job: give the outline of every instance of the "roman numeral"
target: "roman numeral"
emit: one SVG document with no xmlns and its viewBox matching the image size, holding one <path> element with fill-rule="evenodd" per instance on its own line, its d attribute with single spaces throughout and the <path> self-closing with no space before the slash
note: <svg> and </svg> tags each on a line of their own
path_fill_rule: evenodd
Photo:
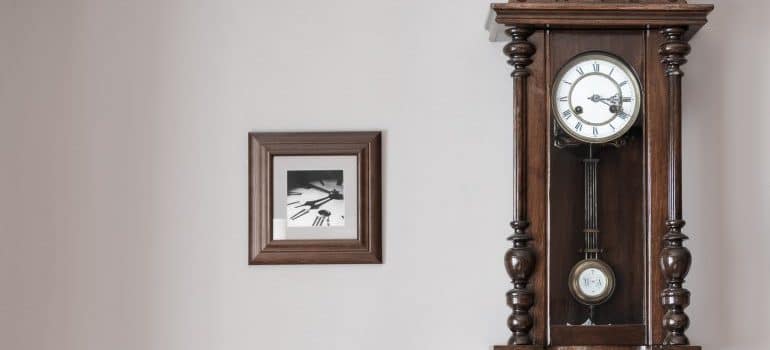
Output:
<svg viewBox="0 0 770 350">
<path fill-rule="evenodd" d="M 582 68 L 578 66 L 577 68 L 576 66 L 576 70 L 580 75 L 584 75 L 585 74 Z"/>
<path fill-rule="evenodd" d="M 598 130 L 596 126 L 594 126 L 592 132 L 594 136 L 597 136 L 598 134 Z"/>
<path fill-rule="evenodd" d="M 629 117 L 629 115 L 624 112 L 622 112 L 622 111 L 618 113 L 618 117 L 624 120 L 628 119 Z"/>
<path fill-rule="evenodd" d="M 622 100 L 624 102 L 630 102 L 634 99 L 631 97 L 623 97 Z"/>
<path fill-rule="evenodd" d="M 572 83 L 565 80 L 562 82 L 568 85 L 572 85 Z"/>
<path fill-rule="evenodd" d="M 607 124 L 614 130 L 616 130 L 616 128 L 611 124 Z"/>
<path fill-rule="evenodd" d="M 562 102 L 566 102 L 568 101 L 568 97 L 566 96 L 562 96 L 564 97 L 559 97 L 559 101 Z"/>
<path fill-rule="evenodd" d="M 572 115 L 572 111 L 570 110 L 565 110 L 562 114 L 564 119 L 569 119 Z"/>
<path fill-rule="evenodd" d="M 600 65 L 599 63 L 595 63 L 594 62 L 593 67 L 594 72 L 599 72 L 600 70 Z"/>
<path fill-rule="evenodd" d="M 295 195 L 301 195 L 301 193 L 299 192 L 295 192 L 292 191 L 288 192 L 289 197 L 290 196 Z"/>
<path fill-rule="evenodd" d="M 609 73 L 610 77 L 614 71 L 614 66 Z"/>
<path fill-rule="evenodd" d="M 620 83 L 619 82 L 619 86 L 622 87 L 628 84 L 628 81 L 624 81 Z"/>
<path fill-rule="evenodd" d="M 327 216 L 322 216 L 320 215 L 315 218 L 313 223 L 312 226 L 321 226 L 325 223 L 323 222 L 326 221 L 328 226 L 328 221 L 329 221 Z"/>
<path fill-rule="evenodd" d="M 581 131 L 583 126 L 582 122 L 577 122 L 577 123 L 574 127 L 576 131 Z"/>
</svg>

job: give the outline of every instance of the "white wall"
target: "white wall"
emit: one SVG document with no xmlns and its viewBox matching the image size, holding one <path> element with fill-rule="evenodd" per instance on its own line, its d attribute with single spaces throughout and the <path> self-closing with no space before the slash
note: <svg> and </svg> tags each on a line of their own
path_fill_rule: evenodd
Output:
<svg viewBox="0 0 770 350">
<path fill-rule="evenodd" d="M 488 43 L 483 26 L 488 1 L 379 1 L 172 1 L 2 0 L 0 14 L 0 349 L 152 349 L 175 350 L 214 349 L 483 349 L 506 340 L 504 292 L 509 288 L 502 265 L 510 208 L 510 80 L 500 44 Z M 770 206 L 770 162 L 769 143 L 770 50 L 764 30 L 770 9 L 768 1 L 719 2 L 711 24 L 695 40 L 685 82 L 685 211 L 695 262 L 688 285 L 693 291 L 691 339 L 714 350 L 770 348 L 768 287 Z M 253 130 L 372 130 L 384 130 L 384 266 L 247 266 L 247 132 Z"/>
</svg>

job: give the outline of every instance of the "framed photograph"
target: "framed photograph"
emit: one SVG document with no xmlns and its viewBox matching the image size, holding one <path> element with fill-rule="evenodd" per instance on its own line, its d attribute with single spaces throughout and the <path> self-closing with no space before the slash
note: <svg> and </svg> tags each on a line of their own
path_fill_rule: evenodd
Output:
<svg viewBox="0 0 770 350">
<path fill-rule="evenodd" d="M 271 133 L 255 133 L 249 133 L 249 264 L 306 264 L 381 263 L 381 132 Z"/>
</svg>

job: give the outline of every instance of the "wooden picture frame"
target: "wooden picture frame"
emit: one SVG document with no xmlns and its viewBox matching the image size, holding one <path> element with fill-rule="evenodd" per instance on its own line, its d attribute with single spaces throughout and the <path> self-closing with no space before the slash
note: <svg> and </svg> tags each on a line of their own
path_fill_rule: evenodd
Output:
<svg viewBox="0 0 770 350">
<path fill-rule="evenodd" d="M 381 132 L 253 132 L 248 134 L 249 156 L 249 265 L 278 264 L 382 264 L 381 223 Z M 283 181 L 275 178 L 275 172 L 281 170 L 274 168 L 276 159 L 296 162 L 311 158 L 315 160 L 333 159 L 334 156 L 352 160 L 355 156 L 355 178 L 349 180 L 356 181 L 355 200 L 344 205 L 355 205 L 354 219 L 348 220 L 355 229 L 351 237 L 327 239 L 275 239 L 274 223 L 289 222 L 287 212 L 283 221 L 274 218 L 283 210 L 274 208 L 276 201 L 275 181 Z M 324 228 L 333 232 L 334 227 Z"/>
</svg>

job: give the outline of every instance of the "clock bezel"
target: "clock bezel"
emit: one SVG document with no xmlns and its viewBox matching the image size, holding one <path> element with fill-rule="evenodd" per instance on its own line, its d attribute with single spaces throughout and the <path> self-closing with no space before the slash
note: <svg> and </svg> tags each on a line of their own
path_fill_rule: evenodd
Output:
<svg viewBox="0 0 770 350">
<path fill-rule="evenodd" d="M 644 94 L 639 77 L 634 68 L 618 56 L 605 51 L 594 50 L 581 53 L 576 55 L 571 58 L 560 68 L 551 85 L 550 97 L 551 101 L 552 116 L 558 126 L 571 137 L 584 143 L 599 144 L 606 143 L 618 139 L 627 133 L 636 123 L 638 118 L 642 111 L 642 106 L 644 103 Z M 616 133 L 607 137 L 599 138 L 588 138 L 573 131 L 559 116 L 558 99 L 555 95 L 558 88 L 558 84 L 572 67 L 576 66 L 576 62 L 583 61 L 587 61 L 593 59 L 599 59 L 613 63 L 628 75 L 633 85 L 634 97 L 637 102 L 632 113 L 630 115 L 630 120 Z M 570 109 L 575 115 L 575 110 Z"/>
<path fill-rule="evenodd" d="M 580 303 L 584 305 L 592 305 L 594 306 L 602 304 L 609 300 L 612 295 L 613 295 L 616 284 L 616 278 L 613 270 L 608 264 L 601 260 L 597 259 L 584 259 L 575 264 L 570 272 L 568 279 L 569 283 L 569 289 L 574 298 Z M 604 274 L 607 278 L 607 287 L 602 294 L 594 296 L 590 296 L 582 292 L 579 286 L 579 277 L 582 272 L 591 268 L 595 268 Z"/>
</svg>

